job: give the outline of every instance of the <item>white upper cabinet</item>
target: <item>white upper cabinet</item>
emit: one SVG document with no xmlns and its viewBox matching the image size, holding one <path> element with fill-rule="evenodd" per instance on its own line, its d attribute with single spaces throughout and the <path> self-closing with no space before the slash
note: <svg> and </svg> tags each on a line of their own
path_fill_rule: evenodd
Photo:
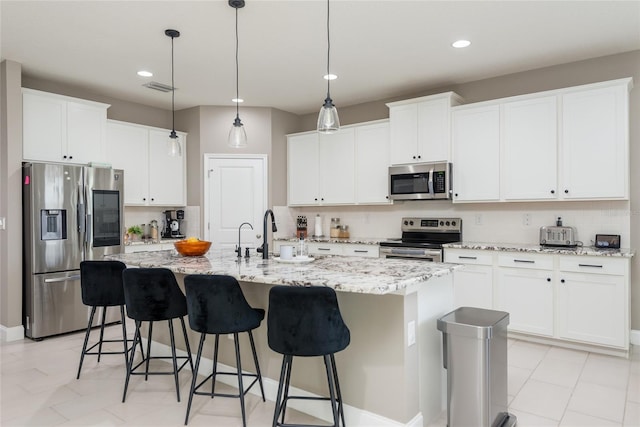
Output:
<svg viewBox="0 0 640 427">
<path fill-rule="evenodd" d="M 627 199 L 629 195 L 629 147 L 628 134 L 629 130 L 628 115 L 630 79 L 626 79 L 613 86 L 599 87 L 562 94 L 561 170 L 561 196 L 565 199 Z"/>
<path fill-rule="evenodd" d="M 388 125 L 386 121 L 342 127 L 338 132 L 331 134 L 319 134 L 314 131 L 287 136 L 288 146 L 288 178 L 288 206 L 375 204 L 390 203 L 387 197 L 388 153 Z"/>
<path fill-rule="evenodd" d="M 453 148 L 452 157 L 453 179 L 453 202 L 472 201 L 498 201 L 500 197 L 500 110 L 498 104 L 489 106 L 473 107 L 464 106 L 455 108 L 452 114 L 452 136 Z"/>
<path fill-rule="evenodd" d="M 436 161 L 449 161 L 450 155 L 450 115 L 452 106 L 460 104 L 461 98 L 453 92 L 446 93 L 390 103 L 388 102 L 390 122 L 390 161 L 392 165 Z"/>
<path fill-rule="evenodd" d="M 507 102 L 502 105 L 503 139 L 502 144 L 503 150 L 502 175 L 504 200 L 534 200 L 555 199 L 557 195 L 557 96 L 550 96 L 512 102 Z"/>
<path fill-rule="evenodd" d="M 90 162 L 106 163 L 106 135 L 107 109 L 110 105 L 23 88 L 23 160 L 29 160 L 86 164 Z"/>
<path fill-rule="evenodd" d="M 186 205 L 186 133 L 177 132 L 183 155 L 174 157 L 168 155 L 168 137 L 170 130 L 161 129 L 109 120 L 107 132 L 109 161 L 114 168 L 124 169 L 125 173 L 125 205 L 134 206 L 173 206 L 180 207 Z"/>
</svg>

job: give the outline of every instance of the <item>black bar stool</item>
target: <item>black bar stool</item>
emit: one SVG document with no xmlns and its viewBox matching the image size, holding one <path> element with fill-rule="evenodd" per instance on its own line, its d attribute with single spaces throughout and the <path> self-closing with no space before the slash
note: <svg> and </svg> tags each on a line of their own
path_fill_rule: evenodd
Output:
<svg viewBox="0 0 640 427">
<path fill-rule="evenodd" d="M 223 275 L 189 275 L 184 278 L 190 327 L 194 330 L 201 333 L 185 420 L 185 426 L 188 422 L 193 394 L 210 396 L 235 397 L 240 399 L 243 426 L 246 426 L 245 404 L 244 396 L 257 381 L 261 390 L 263 402 L 265 397 L 252 331 L 259 327 L 265 315 L 265 310 L 251 308 L 245 298 L 239 284 L 234 277 Z M 232 334 L 234 339 L 236 362 L 236 372 L 217 372 L 217 364 L 219 341 L 219 334 Z M 207 334 L 215 334 L 213 372 L 196 386 L 198 370 L 204 343 Z M 241 332 L 247 332 L 250 342 L 256 370 L 256 374 L 242 372 L 238 335 Z M 236 375 L 238 380 L 238 394 L 215 393 L 216 375 Z M 211 392 L 197 391 L 210 379 L 212 379 Z M 254 378 L 250 385 L 245 389 L 243 385 L 243 376 Z"/>
<path fill-rule="evenodd" d="M 193 372 L 193 367 L 190 348 L 183 316 L 187 314 L 186 298 L 180 289 L 174 275 L 169 269 L 161 268 L 129 268 L 123 271 L 124 292 L 128 318 L 135 320 L 136 327 L 133 350 L 127 365 L 127 372 L 122 402 L 125 402 L 128 385 L 131 375 L 144 375 L 146 381 L 149 375 L 174 375 L 178 403 L 180 401 L 179 382 L 178 373 L 188 362 Z M 170 334 L 172 356 L 151 356 L 151 346 L 153 327 L 153 322 L 167 320 Z M 141 338 L 140 328 L 143 321 L 149 321 L 146 357 L 134 366 L 135 347 Z M 175 340 L 172 319 L 180 318 L 184 337 L 187 356 L 176 356 Z M 159 371 L 149 372 L 149 362 L 153 359 L 172 359 L 173 371 Z M 177 359 L 186 359 L 178 369 Z M 144 362 L 145 368 L 143 372 L 136 371 Z"/>
<path fill-rule="evenodd" d="M 81 261 L 80 268 L 82 301 L 85 305 L 90 306 L 91 310 L 79 364 L 77 378 L 79 380 L 85 355 L 98 355 L 97 361 L 100 362 L 101 354 L 123 354 L 126 366 L 130 349 L 127 344 L 133 340 L 128 340 L 124 312 L 125 301 L 122 278 L 122 272 L 126 267 L 124 263 L 117 261 Z M 115 307 L 120 306 L 122 330 L 122 339 L 104 339 L 104 331 L 107 307 Z M 97 307 L 102 307 L 99 340 L 87 348 Z M 103 343 L 113 343 L 123 342 L 123 351 L 102 351 Z M 98 352 L 92 351 L 98 345 Z"/>
<path fill-rule="evenodd" d="M 270 291 L 267 323 L 268 327 L 268 344 L 271 349 L 283 355 L 283 359 L 272 426 L 294 426 L 294 424 L 284 424 L 287 401 L 291 399 L 330 400 L 333 414 L 333 427 L 338 427 L 341 419 L 343 427 L 345 424 L 343 406 L 334 354 L 346 348 L 350 342 L 350 332 L 343 320 L 339 309 L 335 291 L 330 288 L 321 287 L 274 286 Z M 329 391 L 329 397 L 290 396 L 289 389 L 293 356 L 311 357 L 316 356 L 323 356 L 325 365 Z"/>
</svg>

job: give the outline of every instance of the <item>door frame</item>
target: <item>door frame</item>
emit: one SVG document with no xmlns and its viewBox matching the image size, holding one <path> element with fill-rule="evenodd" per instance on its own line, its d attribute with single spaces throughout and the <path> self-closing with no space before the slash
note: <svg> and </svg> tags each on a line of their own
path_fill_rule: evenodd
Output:
<svg viewBox="0 0 640 427">
<path fill-rule="evenodd" d="M 262 210 L 265 212 L 269 204 L 268 179 L 268 156 L 265 154 L 221 154 L 205 153 L 203 157 L 203 174 L 204 186 L 202 220 L 204 235 L 205 240 L 210 240 L 211 234 L 209 222 L 211 202 L 209 199 L 210 171 L 208 168 L 208 161 L 216 159 L 225 159 L 248 160 L 248 159 L 261 160 L 263 164 L 263 190 L 265 195 L 264 200 L 264 205 Z"/>
</svg>

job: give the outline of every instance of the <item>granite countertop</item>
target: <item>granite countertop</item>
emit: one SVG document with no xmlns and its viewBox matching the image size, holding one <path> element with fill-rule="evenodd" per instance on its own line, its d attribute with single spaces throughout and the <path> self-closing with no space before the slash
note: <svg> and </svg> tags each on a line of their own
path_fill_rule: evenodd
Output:
<svg viewBox="0 0 640 427">
<path fill-rule="evenodd" d="M 464 249 L 483 250 L 500 251 L 523 252 L 547 254 L 575 255 L 584 256 L 598 256 L 621 257 L 630 258 L 634 256 L 636 250 L 621 248 L 623 249 L 598 249 L 591 246 L 585 246 L 572 248 L 564 247 L 543 247 L 538 244 L 493 243 L 479 242 L 460 242 L 458 243 L 451 243 L 442 245 L 446 249 Z"/>
<path fill-rule="evenodd" d="M 184 257 L 171 250 L 109 255 L 106 259 L 119 260 L 130 266 L 149 267 L 164 267 L 181 274 L 221 274 L 230 275 L 241 281 L 276 285 L 280 284 L 298 286 L 327 286 L 339 291 L 382 295 L 404 290 L 413 285 L 427 281 L 431 278 L 445 275 L 462 266 L 456 264 L 434 263 L 417 260 L 350 257 L 340 256 L 317 256 L 314 262 L 303 264 L 281 263 L 272 258 L 265 260 L 255 256 L 248 259 L 242 258 L 239 262 L 235 254 L 229 250 L 210 250 L 205 256 L 195 257 Z"/>
<path fill-rule="evenodd" d="M 304 239 L 307 243 L 311 242 L 326 243 L 338 243 L 355 244 L 378 245 L 382 241 L 388 240 L 389 239 L 377 238 L 358 238 L 354 237 L 344 238 L 332 238 L 328 236 L 321 236 L 317 237 L 313 236 L 308 236 Z M 275 242 L 298 242 L 299 238 L 295 236 L 290 237 L 280 237 L 272 239 Z"/>
</svg>

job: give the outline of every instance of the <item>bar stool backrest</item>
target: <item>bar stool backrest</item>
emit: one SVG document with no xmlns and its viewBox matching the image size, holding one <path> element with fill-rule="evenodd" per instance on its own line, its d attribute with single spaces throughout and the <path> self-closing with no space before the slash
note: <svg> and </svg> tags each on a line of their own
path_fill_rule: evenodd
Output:
<svg viewBox="0 0 640 427">
<path fill-rule="evenodd" d="M 332 354 L 342 350 L 350 344 L 350 332 L 343 320 L 339 308 L 335 291 L 331 288 L 321 287 L 274 286 L 270 291 L 267 323 L 268 327 L 268 343 L 270 348 L 280 354 L 298 356 L 316 356 Z"/>
<path fill-rule="evenodd" d="M 237 280 L 231 276 L 223 275 L 189 275 L 184 278 L 190 328 L 198 332 L 212 334 L 222 334 L 247 331 L 257 328 L 264 317 L 264 310 L 252 308 L 248 303 Z"/>
<path fill-rule="evenodd" d="M 128 317 L 138 321 L 153 321 L 166 320 L 183 317 L 187 314 L 186 298 L 180 288 L 172 271 L 164 268 L 128 268 L 123 272 L 124 292 Z"/>
<path fill-rule="evenodd" d="M 125 305 L 125 302 L 122 277 L 122 272 L 126 269 L 126 265 L 119 261 L 96 260 L 98 261 L 82 261 L 80 264 L 81 286 L 82 300 L 85 305 L 93 307 L 118 306 Z"/>
</svg>

